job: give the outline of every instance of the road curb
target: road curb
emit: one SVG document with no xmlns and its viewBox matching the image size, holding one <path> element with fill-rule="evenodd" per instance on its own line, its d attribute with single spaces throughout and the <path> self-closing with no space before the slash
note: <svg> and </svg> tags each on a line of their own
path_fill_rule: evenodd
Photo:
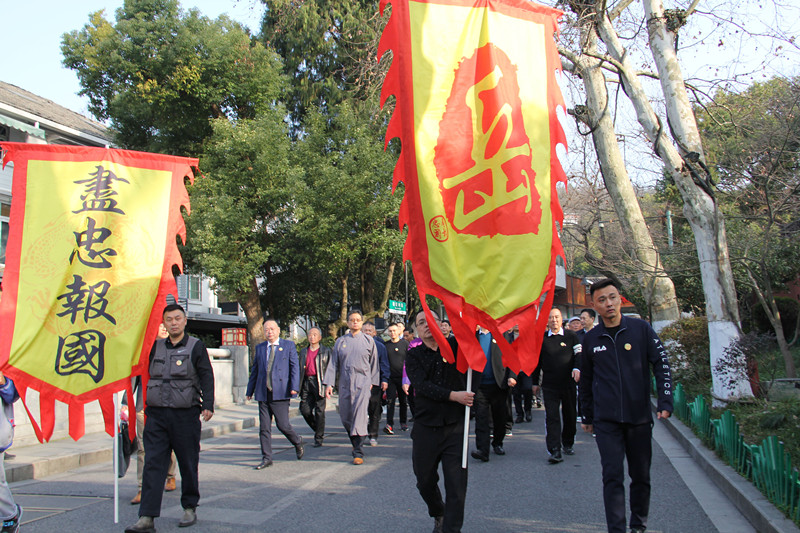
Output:
<svg viewBox="0 0 800 533">
<path fill-rule="evenodd" d="M 30 461 L 11 464 L 5 462 L 6 479 L 8 483 L 37 479 L 65 472 L 79 467 L 106 462 L 111 463 L 113 456 L 113 446 L 106 444 L 91 450 L 64 453 Z M 244 418 L 207 427 L 201 429 L 201 440 L 208 439 L 254 427 L 257 422 L 257 417 L 244 417 Z M 105 442 L 111 442 L 110 438 Z"/>
<path fill-rule="evenodd" d="M 716 456 L 715 452 L 707 448 L 697 436 L 689 428 L 675 417 L 660 420 L 699 466 L 738 509 L 759 533 L 800 533 L 800 529 L 770 502 L 753 484 Z"/>
</svg>

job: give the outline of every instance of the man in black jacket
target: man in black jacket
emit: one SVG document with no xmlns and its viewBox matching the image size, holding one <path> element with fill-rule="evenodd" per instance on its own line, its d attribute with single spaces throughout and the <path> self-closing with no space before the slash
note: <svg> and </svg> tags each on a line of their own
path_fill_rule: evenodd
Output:
<svg viewBox="0 0 800 533">
<path fill-rule="evenodd" d="M 402 324 L 392 324 L 387 329 L 391 339 L 385 343 L 390 367 L 390 379 L 386 393 L 387 407 L 387 423 L 384 429 L 385 434 L 394 435 L 394 421 L 395 399 L 399 400 L 400 407 L 399 412 L 399 419 L 402 431 L 408 431 L 407 418 L 408 406 L 407 395 L 402 386 L 403 372 L 409 343 L 401 337 L 402 331 Z"/>
<path fill-rule="evenodd" d="M 197 523 L 196 508 L 200 497 L 198 475 L 201 428 L 201 419 L 208 422 L 214 414 L 214 375 L 206 347 L 196 338 L 184 334 L 188 319 L 181 305 L 171 304 L 165 307 L 162 318 L 169 335 L 166 339 L 157 339 L 151 350 L 145 407 L 146 419 L 143 436 L 146 451 L 139 521 L 125 529 L 126 533 L 155 533 L 154 518 L 159 516 L 171 453 L 175 452 L 181 476 L 181 504 L 185 512 L 178 526 L 186 527 Z"/>
<path fill-rule="evenodd" d="M 575 383 L 580 380 L 581 345 L 574 331 L 562 327 L 562 316 L 559 308 L 553 308 L 548 317 L 548 330 L 544 336 L 539 361 L 533 375 L 533 393 L 538 394 L 539 375 L 543 373 L 542 386 L 546 420 L 546 444 L 550 463 L 555 464 L 563 461 L 562 450 L 565 455 L 572 455 L 576 431 L 576 396 Z"/>
<path fill-rule="evenodd" d="M 321 329 L 313 326 L 308 333 L 309 346 L 301 350 L 299 358 L 300 370 L 300 412 L 311 429 L 315 431 L 314 447 L 322 446 L 324 437 L 326 400 L 325 392 L 322 386 L 322 379 L 327 369 L 331 353 L 331 349 L 320 344 L 322 336 Z"/>
<path fill-rule="evenodd" d="M 602 464 L 603 493 L 608 533 L 625 533 L 626 519 L 623 460 L 627 459 L 630 485 L 631 532 L 642 532 L 646 530 L 650 499 L 650 470 L 652 454 L 651 442 L 653 422 L 650 403 L 651 369 L 655 378 L 658 398 L 657 419 L 668 418 L 673 410 L 671 374 L 667 356 L 661 341 L 647 322 L 622 315 L 620 290 L 612 280 L 606 279 L 593 284 L 590 290 L 594 308 L 601 317 L 599 324 L 587 332 L 583 343 L 582 376 L 580 390 L 583 430 L 595 433 Z"/>
<path fill-rule="evenodd" d="M 424 311 L 416 314 L 415 325 L 422 344 L 409 349 L 406 360 L 407 375 L 416 392 L 415 419 L 411 434 L 413 442 L 412 461 L 418 489 L 428 508 L 429 515 L 435 519 L 434 533 L 459 533 L 463 522 L 467 483 L 467 469 L 461 469 L 461 461 L 464 430 L 465 406 L 472 406 L 475 393 L 466 390 L 464 374 L 460 373 L 455 364 L 448 363 L 443 357 L 430 329 Z M 438 470 L 439 462 L 442 466 L 446 498 L 444 502 L 438 485 L 439 478 Z M 455 338 L 449 338 L 449 342 L 454 354 L 458 351 Z M 432 313 L 436 322 L 433 327 L 440 327 L 437 316 Z"/>
</svg>

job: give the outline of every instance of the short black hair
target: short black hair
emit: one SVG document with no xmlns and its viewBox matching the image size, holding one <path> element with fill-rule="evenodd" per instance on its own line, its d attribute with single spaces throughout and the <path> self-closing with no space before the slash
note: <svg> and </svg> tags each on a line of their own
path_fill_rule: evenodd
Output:
<svg viewBox="0 0 800 533">
<path fill-rule="evenodd" d="M 597 318 L 596 317 L 596 313 L 594 309 L 588 308 L 583 308 L 580 312 L 580 314 L 583 314 L 585 312 L 593 319 Z"/>
<path fill-rule="evenodd" d="M 368 320 L 362 325 L 368 325 L 375 326 L 375 324 L 372 320 Z"/>
<path fill-rule="evenodd" d="M 169 312 L 178 310 L 182 312 L 184 316 L 186 316 L 186 312 L 182 306 L 176 303 L 171 303 L 173 304 L 168 304 L 164 309 L 162 313 L 162 318 Z"/>
<path fill-rule="evenodd" d="M 621 290 L 617 282 L 609 278 L 605 278 L 601 280 L 594 283 L 590 286 L 590 295 L 593 296 L 596 291 L 605 288 L 609 286 L 613 286 L 619 291 Z"/>
<path fill-rule="evenodd" d="M 451 325 L 450 321 L 447 319 L 443 319 L 439 321 L 441 322 L 439 323 L 445 324 L 445 323 L 449 325 Z"/>
<path fill-rule="evenodd" d="M 347 319 L 349 322 L 350 317 L 354 314 L 358 314 L 362 319 L 363 321 L 363 314 L 360 310 L 356 309 L 353 309 L 349 311 L 347 315 Z"/>
</svg>

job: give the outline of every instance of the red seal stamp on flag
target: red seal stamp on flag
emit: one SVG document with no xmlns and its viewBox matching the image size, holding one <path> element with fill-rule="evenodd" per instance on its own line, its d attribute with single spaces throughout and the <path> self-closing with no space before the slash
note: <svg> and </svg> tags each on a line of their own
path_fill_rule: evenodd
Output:
<svg viewBox="0 0 800 533">
<path fill-rule="evenodd" d="M 430 232 L 434 239 L 440 242 L 445 242 L 448 238 L 448 231 L 447 222 L 442 215 L 439 215 L 430 220 L 429 225 Z"/>
</svg>

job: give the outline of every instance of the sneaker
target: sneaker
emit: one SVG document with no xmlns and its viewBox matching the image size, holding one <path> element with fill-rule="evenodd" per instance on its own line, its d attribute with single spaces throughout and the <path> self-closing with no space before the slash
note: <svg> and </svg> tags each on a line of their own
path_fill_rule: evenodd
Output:
<svg viewBox="0 0 800 533">
<path fill-rule="evenodd" d="M 505 433 L 505 437 L 512 437 L 513 435 L 512 431 L 511 429 L 507 429 Z"/>
<path fill-rule="evenodd" d="M 541 408 L 542 406 L 542 404 L 540 400 L 538 398 L 535 402 L 536 408 Z"/>
<path fill-rule="evenodd" d="M 556 464 L 564 461 L 561 452 L 561 450 L 557 450 L 551 454 L 548 460 L 550 464 Z"/>
<path fill-rule="evenodd" d="M 19 530 L 19 526 L 21 521 L 22 513 L 22 508 L 18 505 L 16 505 L 17 509 L 17 513 L 15 517 L 8 519 L 4 520 L 2 524 L 2 533 L 17 533 Z"/>
<path fill-rule="evenodd" d="M 378 446 L 378 442 L 376 438 L 370 438 L 369 441 L 370 446 L 374 447 L 377 446 Z"/>
<path fill-rule="evenodd" d="M 141 516 L 136 523 L 130 526 L 125 529 L 125 533 L 155 533 L 156 531 L 154 527 L 154 521 L 153 517 L 147 516 Z"/>
<path fill-rule="evenodd" d="M 563 449 L 563 453 L 566 455 L 574 455 L 574 450 L 573 446 L 564 446 Z"/>
<path fill-rule="evenodd" d="M 393 427 L 390 425 L 386 425 L 383 431 L 388 435 L 394 435 Z"/>
<path fill-rule="evenodd" d="M 436 516 L 438 517 L 434 517 L 434 527 L 432 531 L 432 533 L 443 533 L 443 516 Z"/>
<path fill-rule="evenodd" d="M 532 420 L 532 414 L 530 411 L 526 413 L 525 417 L 525 421 L 527 422 L 531 422 Z"/>
<path fill-rule="evenodd" d="M 644 533 L 646 530 L 646 528 L 642 527 L 634 527 L 630 529 L 630 533 Z"/>
<path fill-rule="evenodd" d="M 517 423 L 523 423 L 524 421 L 524 416 L 520 414 L 521 415 L 517 415 L 514 421 L 515 425 Z"/>
<path fill-rule="evenodd" d="M 188 527 L 194 525 L 197 521 L 196 512 L 194 508 L 184 508 L 184 514 L 177 527 Z"/>
<path fill-rule="evenodd" d="M 409 428 L 407 424 L 402 424 L 401 426 L 401 430 L 404 432 L 408 431 Z"/>
<path fill-rule="evenodd" d="M 359 465 L 363 464 L 364 461 L 363 458 L 359 457 L 355 457 L 353 460 L 353 464 L 355 465 Z"/>
</svg>

